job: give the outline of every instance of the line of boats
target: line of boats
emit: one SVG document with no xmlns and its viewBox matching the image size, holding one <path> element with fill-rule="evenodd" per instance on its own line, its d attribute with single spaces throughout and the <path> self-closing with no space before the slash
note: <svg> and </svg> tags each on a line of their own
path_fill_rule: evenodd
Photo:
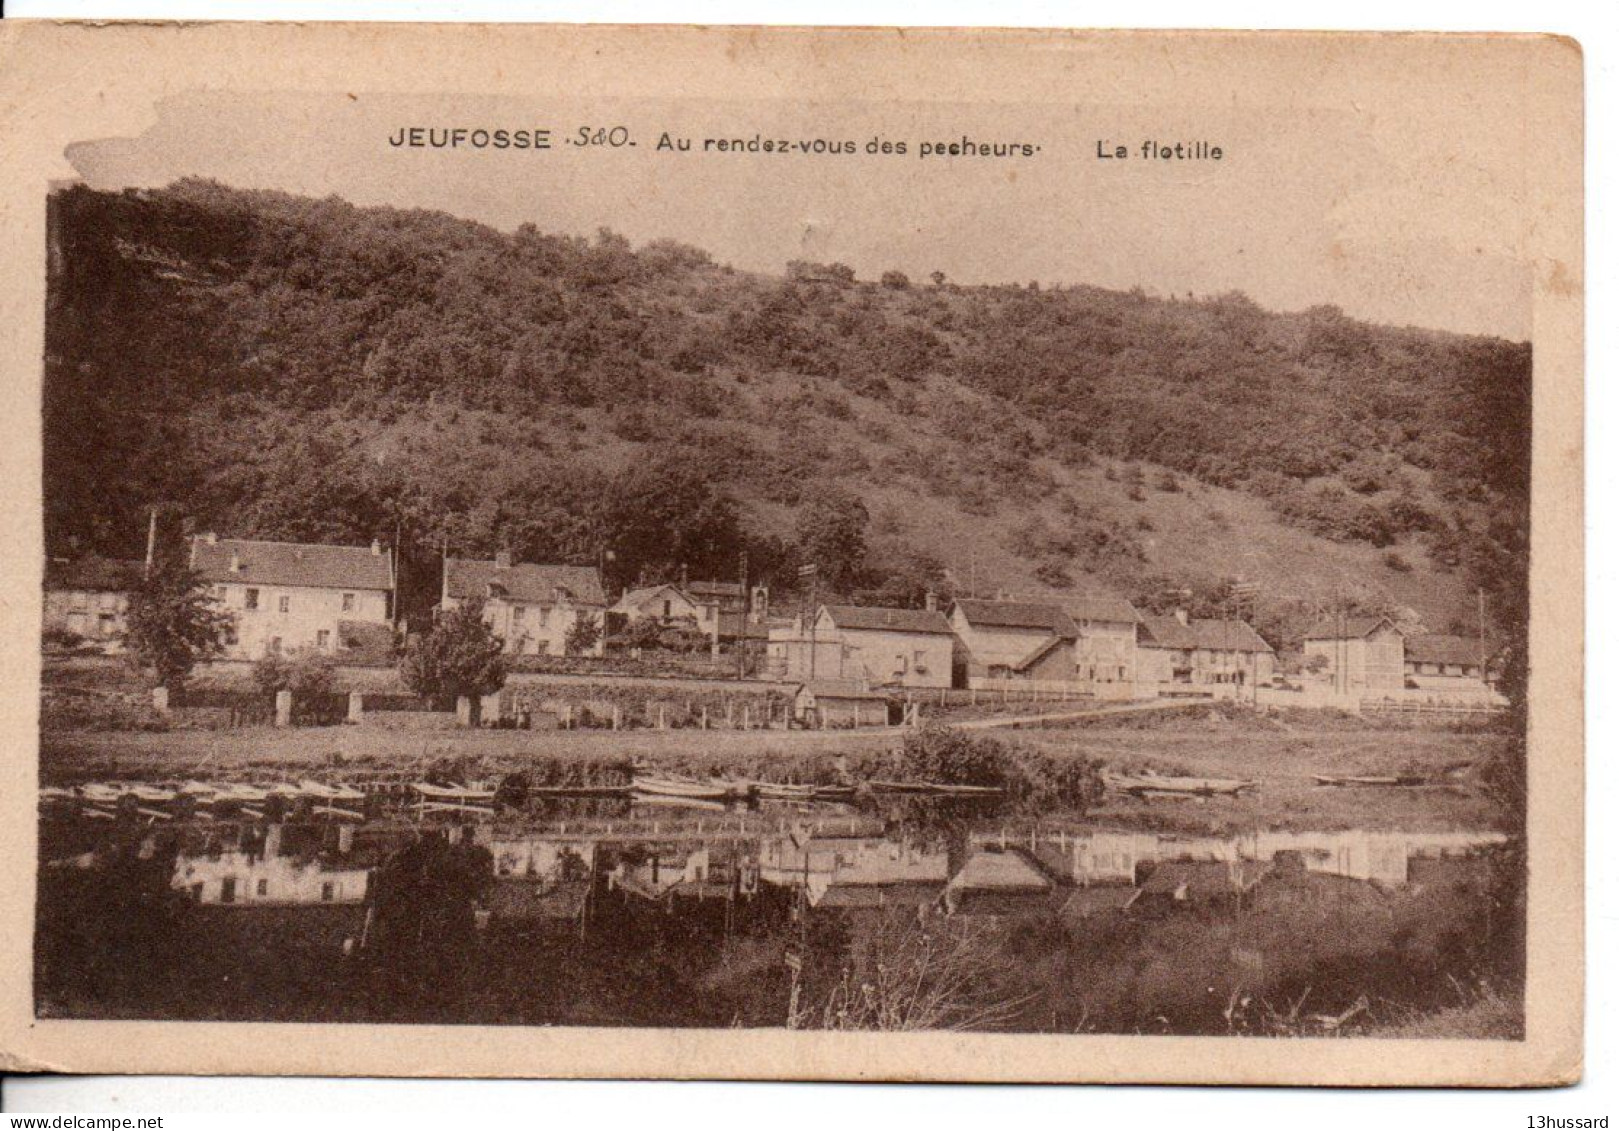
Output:
<svg viewBox="0 0 1619 1131">
<path fill-rule="evenodd" d="M 311 803 L 317 813 L 363 819 L 361 807 L 371 794 L 359 786 L 306 779 L 296 782 L 202 782 L 156 783 L 137 781 L 88 782 L 72 787 L 41 787 L 40 804 L 74 803 L 88 816 L 110 818 L 127 809 L 155 819 L 173 819 L 181 809 L 203 817 L 227 811 L 262 820 L 267 806 L 278 800 L 283 805 Z M 927 794 L 950 796 L 994 796 L 1002 792 L 998 787 L 878 780 L 859 786 L 852 784 L 786 783 L 744 779 L 698 778 L 656 773 L 636 773 L 628 784 L 585 786 L 530 786 L 528 796 L 626 796 L 636 801 L 727 803 L 757 799 L 805 802 L 846 802 L 859 792 Z M 416 781 L 405 786 L 415 805 L 433 810 L 493 808 L 498 790 L 494 784 Z"/>
</svg>

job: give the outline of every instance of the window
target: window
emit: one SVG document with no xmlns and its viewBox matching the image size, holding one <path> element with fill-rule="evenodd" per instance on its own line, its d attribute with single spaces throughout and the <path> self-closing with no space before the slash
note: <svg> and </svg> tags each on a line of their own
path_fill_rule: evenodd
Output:
<svg viewBox="0 0 1619 1131">
<path fill-rule="evenodd" d="M 250 587 L 245 590 L 245 608 L 249 610 L 257 610 L 259 607 L 259 589 Z"/>
<path fill-rule="evenodd" d="M 548 626 L 550 609 L 542 606 L 539 610 L 539 623 L 542 628 Z"/>
<path fill-rule="evenodd" d="M 226 877 L 221 881 L 220 894 L 220 902 L 227 904 L 234 903 L 236 896 L 236 877 Z"/>
<path fill-rule="evenodd" d="M 278 611 L 282 614 L 290 613 L 290 596 L 286 595 L 282 595 L 278 600 Z"/>
<path fill-rule="evenodd" d="M 323 882 L 321 890 L 321 900 L 324 902 L 330 902 L 334 900 L 335 896 L 335 884 L 332 882 Z"/>
<path fill-rule="evenodd" d="M 342 611 L 347 612 L 352 612 L 354 608 L 355 598 L 355 593 L 342 593 Z"/>
<path fill-rule="evenodd" d="M 663 601 L 663 608 L 662 615 L 664 619 L 669 619 L 672 615 L 672 605 L 671 601 L 667 599 Z"/>
<path fill-rule="evenodd" d="M 517 605 L 512 608 L 512 617 L 513 623 L 523 623 L 525 616 L 526 610 L 525 606 Z"/>
<path fill-rule="evenodd" d="M 262 878 L 257 880 L 255 890 L 257 897 L 265 897 L 268 893 L 268 883 L 267 879 Z"/>
<path fill-rule="evenodd" d="M 282 637 L 276 636 L 270 639 L 268 647 L 271 654 L 279 654 L 282 649 Z"/>
<path fill-rule="evenodd" d="M 330 642 L 330 630 L 318 630 L 316 636 L 316 646 L 320 649 L 328 649 Z"/>
</svg>

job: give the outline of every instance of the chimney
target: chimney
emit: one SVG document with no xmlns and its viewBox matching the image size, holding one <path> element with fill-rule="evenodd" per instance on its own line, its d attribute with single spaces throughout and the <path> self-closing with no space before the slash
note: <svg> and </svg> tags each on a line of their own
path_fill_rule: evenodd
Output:
<svg viewBox="0 0 1619 1131">
<path fill-rule="evenodd" d="M 495 567 L 504 569 L 511 568 L 512 564 L 512 555 L 510 549 L 504 549 L 497 552 L 495 556 Z"/>
<path fill-rule="evenodd" d="M 382 546 L 379 539 L 373 539 L 371 543 L 371 554 L 375 557 L 380 557 L 382 553 Z"/>
<path fill-rule="evenodd" d="M 210 531 L 203 536 L 205 543 L 211 546 L 218 544 L 218 536 L 216 532 Z"/>
<path fill-rule="evenodd" d="M 1181 625 L 1186 627 L 1189 623 L 1189 619 L 1187 611 L 1184 607 L 1177 607 L 1174 611 L 1175 620 Z"/>
<path fill-rule="evenodd" d="M 924 602 L 925 609 L 930 612 L 937 611 L 938 605 L 937 594 L 930 589 L 925 593 Z"/>
</svg>

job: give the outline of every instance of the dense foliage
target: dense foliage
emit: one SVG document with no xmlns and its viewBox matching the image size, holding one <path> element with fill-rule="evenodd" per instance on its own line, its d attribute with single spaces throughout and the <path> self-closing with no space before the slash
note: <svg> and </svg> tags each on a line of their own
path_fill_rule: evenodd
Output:
<svg viewBox="0 0 1619 1131">
<path fill-rule="evenodd" d="M 161 560 L 143 578 L 130 597 L 127 618 L 126 641 L 131 658 L 161 686 L 176 689 L 183 685 L 197 664 L 220 653 L 230 623 L 229 614 L 222 612 L 200 577 L 175 561 Z"/>
<path fill-rule="evenodd" d="M 461 696 L 474 700 L 500 690 L 505 684 L 507 668 L 502 642 L 484 621 L 482 603 L 468 602 L 442 614 L 428 633 L 409 642 L 399 664 L 400 676 L 407 687 L 417 694 L 438 701 L 453 701 Z"/>
<path fill-rule="evenodd" d="M 77 187 L 52 196 L 53 255 L 44 413 L 48 548 L 127 556 L 140 542 L 145 506 L 167 502 L 204 524 L 243 535 L 352 542 L 401 541 L 406 610 L 431 604 L 442 547 L 470 556 L 509 547 L 524 559 L 606 563 L 611 585 L 688 568 L 693 576 L 735 577 L 744 551 L 751 577 L 790 587 L 800 563 L 817 561 L 823 586 L 861 599 L 915 602 L 943 581 L 943 565 L 879 530 L 878 508 L 838 484 L 944 501 L 964 515 L 992 515 L 1014 506 L 1039 512 L 1011 545 L 1041 582 L 1059 590 L 1096 576 L 1124 589 L 1140 570 L 1148 526 L 1054 490 L 1054 470 L 1106 464 L 1130 501 L 1181 491 L 1189 479 L 1262 498 L 1282 520 L 1322 539 L 1422 549 L 1432 566 L 1489 590 L 1498 623 L 1520 620 L 1527 537 L 1530 348 L 1527 344 L 1360 323 L 1327 306 L 1290 314 L 1267 313 L 1239 294 L 1180 300 L 1082 287 L 916 285 L 898 272 L 867 283 L 842 266 L 796 263 L 779 279 L 738 273 L 681 244 L 547 235 L 528 223 L 510 234 L 438 213 L 371 208 L 184 180 L 162 191 L 108 195 Z M 1395 552 L 1390 574 L 1412 564 Z"/>
</svg>

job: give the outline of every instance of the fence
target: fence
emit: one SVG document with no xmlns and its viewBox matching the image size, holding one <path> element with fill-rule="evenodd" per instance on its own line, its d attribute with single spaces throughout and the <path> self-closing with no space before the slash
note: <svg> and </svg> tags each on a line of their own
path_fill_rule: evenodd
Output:
<svg viewBox="0 0 1619 1131">
<path fill-rule="evenodd" d="M 169 710 L 180 713 L 184 721 L 224 729 L 271 725 L 275 716 L 275 696 L 261 692 L 208 688 L 186 687 L 173 694 L 169 701 Z"/>
<path fill-rule="evenodd" d="M 1361 711 L 1368 714 L 1429 715 L 1494 715 L 1507 710 L 1502 704 L 1476 700 L 1433 700 L 1429 701 L 1386 699 L 1373 700 L 1369 699 L 1362 702 Z"/>
</svg>

